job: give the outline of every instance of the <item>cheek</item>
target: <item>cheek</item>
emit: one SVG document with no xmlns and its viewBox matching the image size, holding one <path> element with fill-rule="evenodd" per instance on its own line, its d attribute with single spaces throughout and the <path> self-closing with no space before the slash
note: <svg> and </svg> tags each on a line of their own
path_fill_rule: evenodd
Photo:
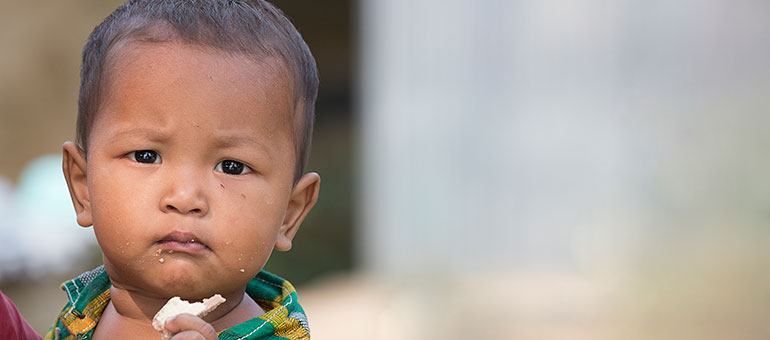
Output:
<svg viewBox="0 0 770 340">
<path fill-rule="evenodd" d="M 271 195 L 243 192 L 233 192 L 228 199 L 221 199 L 219 203 L 226 203 L 223 207 L 226 211 L 219 210 L 222 216 L 227 216 L 221 223 L 217 223 L 217 233 L 225 242 L 234 259 L 261 264 L 266 261 L 273 249 L 283 218 L 283 209 L 271 198 L 267 199 Z"/>
<path fill-rule="evenodd" d="M 226 250 L 220 253 L 220 258 L 224 259 L 225 263 L 224 267 L 233 270 L 239 271 L 242 269 L 249 272 L 255 272 L 263 267 L 271 255 L 275 243 L 276 235 L 275 228 L 262 228 L 258 226 L 249 227 L 243 224 L 244 228 L 238 228 L 239 232 L 235 233 L 235 228 L 231 228 L 227 233 L 228 237 L 224 245 Z"/>
<path fill-rule="evenodd" d="M 141 222 L 151 213 L 150 209 L 154 207 L 149 198 L 153 196 L 151 185 L 136 185 L 136 183 L 129 183 L 119 173 L 106 171 L 102 172 L 94 171 L 89 184 L 91 211 L 95 233 L 99 242 L 103 249 L 114 249 L 126 247 L 126 242 L 130 246 L 135 240 L 135 235 L 141 235 L 143 226 Z"/>
<path fill-rule="evenodd" d="M 254 229 L 259 229 L 258 233 L 265 233 L 269 230 L 277 230 L 281 225 L 285 211 L 286 205 L 283 197 L 275 192 L 277 190 L 270 190 L 266 188 L 252 188 L 248 187 L 235 189 L 230 192 L 224 192 L 215 200 L 221 205 L 219 210 L 223 211 L 222 216 L 228 216 L 229 224 L 239 229 L 244 232 L 254 232 Z"/>
<path fill-rule="evenodd" d="M 225 222 L 218 225 L 217 230 L 218 237 L 227 239 L 236 244 L 244 245 L 250 248 L 257 247 L 271 247 L 274 242 L 281 223 L 274 212 L 267 211 L 251 206 L 229 215 Z"/>
<path fill-rule="evenodd" d="M 114 221 L 114 222 L 125 223 L 136 218 L 134 215 L 138 214 L 143 211 L 149 213 L 147 209 L 151 208 L 150 197 L 152 198 L 151 185 L 137 185 L 123 181 L 117 176 L 105 176 L 105 178 L 97 178 L 90 185 L 90 191 L 91 207 L 95 225 L 97 220 L 101 222 Z"/>
</svg>

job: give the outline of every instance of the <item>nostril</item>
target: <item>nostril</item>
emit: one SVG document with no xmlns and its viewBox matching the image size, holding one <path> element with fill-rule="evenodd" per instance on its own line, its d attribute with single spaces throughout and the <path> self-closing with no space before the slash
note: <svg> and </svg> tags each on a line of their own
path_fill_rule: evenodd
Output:
<svg viewBox="0 0 770 340">
<path fill-rule="evenodd" d="M 201 208 L 197 208 L 186 210 L 182 210 L 178 208 L 173 205 L 166 205 L 166 211 L 171 212 L 181 213 L 188 214 L 192 213 L 193 214 L 201 214 L 203 210 Z"/>
<path fill-rule="evenodd" d="M 208 207 L 204 198 L 194 196 L 178 194 L 168 195 L 159 202 L 162 210 L 167 213 L 174 213 L 186 215 L 191 214 L 203 216 L 208 212 Z"/>
</svg>

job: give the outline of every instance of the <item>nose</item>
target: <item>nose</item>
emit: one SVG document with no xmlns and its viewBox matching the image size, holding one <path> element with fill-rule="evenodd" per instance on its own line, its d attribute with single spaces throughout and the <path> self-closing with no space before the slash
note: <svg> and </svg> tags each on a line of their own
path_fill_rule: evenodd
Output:
<svg viewBox="0 0 770 340">
<path fill-rule="evenodd" d="M 170 183 L 159 203 L 161 211 L 168 213 L 177 213 L 185 215 L 194 215 L 205 216 L 208 212 L 209 208 L 200 179 L 190 174 L 170 174 L 171 178 Z"/>
</svg>

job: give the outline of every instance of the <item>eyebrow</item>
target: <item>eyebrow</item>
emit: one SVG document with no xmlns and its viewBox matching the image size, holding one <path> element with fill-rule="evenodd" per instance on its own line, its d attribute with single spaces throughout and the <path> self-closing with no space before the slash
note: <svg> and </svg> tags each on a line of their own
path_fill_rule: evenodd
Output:
<svg viewBox="0 0 770 340">
<path fill-rule="evenodd" d="M 269 149 L 262 143 L 253 138 L 246 136 L 225 136 L 221 137 L 218 137 L 214 145 L 219 148 L 223 148 L 239 146 L 245 146 L 254 147 L 259 149 L 265 154 L 269 157 L 273 156 Z"/>
<path fill-rule="evenodd" d="M 243 136 L 228 136 L 224 137 L 217 137 L 217 145 L 225 147 L 228 146 L 243 145 L 262 146 L 262 144 L 258 142 L 254 139 L 249 137 Z"/>
<path fill-rule="evenodd" d="M 140 135 L 146 137 L 153 141 L 162 141 L 167 140 L 170 136 L 166 133 L 159 132 L 155 129 L 139 127 L 134 127 L 123 130 L 121 130 L 112 135 L 111 138 L 115 140 L 118 140 L 126 137 Z"/>
<path fill-rule="evenodd" d="M 269 148 L 255 139 L 247 136 L 221 136 L 216 138 L 214 143 L 214 147 L 219 148 L 225 148 L 241 146 L 255 147 L 261 151 L 270 158 L 273 158 Z M 119 140 L 131 136 L 142 136 L 154 142 L 163 142 L 171 138 L 172 133 L 160 132 L 156 129 L 141 127 L 132 127 L 115 133 L 110 137 L 114 140 Z"/>
</svg>

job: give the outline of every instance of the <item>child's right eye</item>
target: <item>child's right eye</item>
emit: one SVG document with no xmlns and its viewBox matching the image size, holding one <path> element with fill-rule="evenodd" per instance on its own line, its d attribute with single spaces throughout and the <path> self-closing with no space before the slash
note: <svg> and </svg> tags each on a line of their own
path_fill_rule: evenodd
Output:
<svg viewBox="0 0 770 340">
<path fill-rule="evenodd" d="M 151 150 L 137 150 L 139 151 L 134 151 L 126 155 L 131 159 L 137 162 L 146 164 L 161 163 L 161 159 L 160 155 L 156 152 Z"/>
</svg>

